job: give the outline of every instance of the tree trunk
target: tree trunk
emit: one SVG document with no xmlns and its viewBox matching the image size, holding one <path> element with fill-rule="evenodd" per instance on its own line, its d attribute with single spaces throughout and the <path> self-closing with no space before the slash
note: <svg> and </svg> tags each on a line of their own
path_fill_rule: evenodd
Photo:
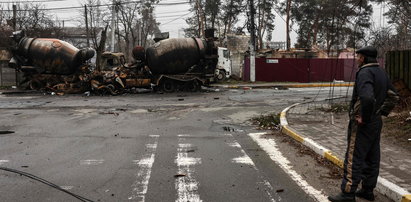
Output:
<svg viewBox="0 0 411 202">
<path fill-rule="evenodd" d="M 101 37 L 100 42 L 97 48 L 96 53 L 96 67 L 97 71 L 101 71 L 101 56 L 102 54 L 105 50 L 105 44 L 107 36 L 106 34 L 107 32 L 108 24 L 107 24 L 101 34 Z"/>
</svg>

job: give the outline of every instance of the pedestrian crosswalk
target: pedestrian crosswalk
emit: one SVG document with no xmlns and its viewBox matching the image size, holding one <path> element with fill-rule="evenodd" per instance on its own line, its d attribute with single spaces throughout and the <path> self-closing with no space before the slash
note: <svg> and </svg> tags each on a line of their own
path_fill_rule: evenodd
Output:
<svg viewBox="0 0 411 202">
<path fill-rule="evenodd" d="M 221 134 L 206 135 L 202 134 L 148 135 L 138 139 L 144 148 L 139 148 L 138 152 L 123 158 L 129 158 L 128 165 L 121 166 L 125 175 L 129 179 L 117 181 L 125 184 L 121 189 L 128 193 L 123 197 L 129 201 L 141 202 L 157 200 L 162 197 L 158 196 L 159 189 L 169 191 L 167 201 L 186 202 L 219 201 L 227 198 L 248 201 L 258 198 L 259 201 L 283 201 L 282 195 L 278 191 L 278 184 L 265 173 L 261 163 L 250 157 L 250 152 L 243 148 L 244 140 L 240 141 L 237 136 L 225 133 Z M 312 187 L 297 174 L 287 160 L 276 147 L 274 140 L 264 138 L 262 133 L 248 134 L 248 141 L 257 145 L 296 182 L 311 198 L 317 201 L 322 201 L 326 199 L 322 192 Z M 99 155 L 93 155 L 93 159 L 80 159 L 77 164 L 86 170 L 93 169 L 107 169 L 113 165 L 117 159 L 104 159 L 105 153 Z M 238 198 L 228 195 L 214 196 L 225 192 L 246 196 L 250 193 L 255 194 L 249 198 Z M 76 191 L 78 187 L 71 184 L 61 184 L 63 189 Z M 10 160 L 0 160 L 0 165 L 10 164 Z M 164 176 L 169 177 L 170 184 L 164 181 Z M 233 189 L 228 191 L 220 190 L 228 187 Z M 167 188 L 159 187 L 161 181 Z M 209 139 L 216 139 L 217 141 L 206 141 Z M 212 194 L 206 192 L 212 190 Z M 219 144 L 214 146 L 209 144 Z M 158 177 L 159 173 L 163 177 Z"/>
</svg>

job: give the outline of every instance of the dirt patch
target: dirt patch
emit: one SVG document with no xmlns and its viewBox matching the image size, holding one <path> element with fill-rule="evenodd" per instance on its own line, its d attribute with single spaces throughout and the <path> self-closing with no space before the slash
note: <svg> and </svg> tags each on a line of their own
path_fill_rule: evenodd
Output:
<svg viewBox="0 0 411 202">
<path fill-rule="evenodd" d="M 281 133 L 280 131 L 276 130 L 271 133 L 266 137 L 273 138 L 277 143 L 277 145 L 285 157 L 290 161 L 292 165 L 294 170 L 298 173 L 312 186 L 318 190 L 321 190 L 324 194 L 329 196 L 334 195 L 340 192 L 340 186 L 343 172 L 342 169 L 332 163 L 326 159 L 317 154 L 307 147 L 301 144 L 290 137 Z M 391 200 L 384 196 L 376 192 L 376 202 L 390 202 Z M 357 202 L 365 202 L 367 201 L 357 198 Z"/>
<path fill-rule="evenodd" d="M 297 155 L 301 157 L 305 156 L 309 156 L 313 158 L 316 162 L 315 166 L 321 166 L 328 169 L 327 173 L 320 175 L 321 178 L 338 179 L 342 179 L 343 174 L 343 170 L 335 165 L 334 164 L 323 157 L 319 155 L 312 150 L 306 146 L 301 144 L 290 137 L 286 135 L 285 135 L 278 131 L 273 131 L 273 135 L 281 136 L 281 142 L 287 143 L 293 147 L 297 151 Z"/>
<path fill-rule="evenodd" d="M 384 123 L 382 131 L 382 137 L 389 143 L 398 147 L 401 147 L 411 152 L 411 141 L 408 139 L 411 139 L 411 120 L 407 121 L 407 117 L 408 119 L 410 117 L 411 107 L 407 107 L 407 108 L 399 110 L 396 110 L 391 114 L 387 117 L 384 118 Z"/>
</svg>

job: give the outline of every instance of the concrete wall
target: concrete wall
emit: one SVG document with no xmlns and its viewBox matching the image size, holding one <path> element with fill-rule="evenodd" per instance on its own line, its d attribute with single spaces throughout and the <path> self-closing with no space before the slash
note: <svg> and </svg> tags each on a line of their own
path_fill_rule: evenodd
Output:
<svg viewBox="0 0 411 202">
<path fill-rule="evenodd" d="M 8 64 L 11 57 L 11 53 L 5 48 L 4 47 L 0 47 L 0 86 L 7 86 L 16 85 L 15 78 L 15 70 L 8 67 Z"/>
<path fill-rule="evenodd" d="M 0 60 L 0 86 L 7 86 L 16 85 L 15 76 L 15 70 L 11 68 L 8 67 L 8 60 Z"/>
<path fill-rule="evenodd" d="M 238 78 L 242 78 L 243 74 L 244 64 L 244 60 L 247 50 L 248 52 L 249 46 L 249 41 L 250 37 L 245 35 L 240 35 L 228 34 L 226 44 L 227 44 L 227 48 L 230 52 L 230 57 L 232 68 L 232 73 L 233 77 Z"/>
</svg>

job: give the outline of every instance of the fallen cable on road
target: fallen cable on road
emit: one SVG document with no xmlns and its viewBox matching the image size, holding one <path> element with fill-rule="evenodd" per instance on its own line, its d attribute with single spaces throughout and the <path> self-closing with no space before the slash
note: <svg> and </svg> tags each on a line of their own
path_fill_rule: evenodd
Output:
<svg viewBox="0 0 411 202">
<path fill-rule="evenodd" d="M 91 200 L 73 193 L 66 190 L 57 185 L 46 180 L 26 172 L 13 169 L 5 167 L 0 167 L 0 170 L 2 170 L 18 174 L 22 175 L 27 177 L 38 181 L 49 186 L 66 193 L 84 202 L 93 202 L 93 200 Z"/>
</svg>

